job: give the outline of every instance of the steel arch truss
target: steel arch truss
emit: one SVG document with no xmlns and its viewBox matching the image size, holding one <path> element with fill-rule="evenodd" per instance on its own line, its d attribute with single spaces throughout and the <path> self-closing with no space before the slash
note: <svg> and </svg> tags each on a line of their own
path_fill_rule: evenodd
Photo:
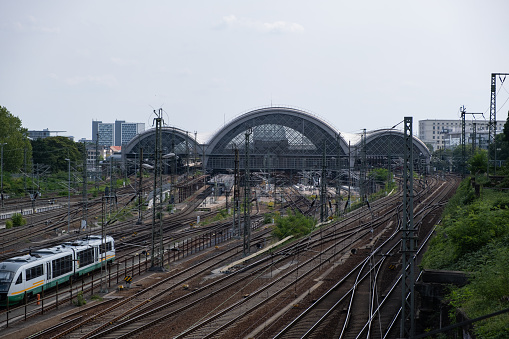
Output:
<svg viewBox="0 0 509 339">
<path fill-rule="evenodd" d="M 398 130 L 384 130 L 371 133 L 366 139 L 366 161 L 368 166 L 377 167 L 386 167 L 389 158 L 393 166 L 403 162 L 406 143 L 404 133 Z M 414 169 L 419 172 L 420 172 L 429 164 L 430 154 L 426 146 L 419 140 L 413 137 L 412 150 L 414 162 Z"/>
<path fill-rule="evenodd" d="M 318 169 L 322 167 L 322 157 L 325 148 L 328 163 L 333 164 L 338 163 L 331 158 L 339 156 L 346 159 L 346 143 L 341 137 L 338 144 L 337 132 L 325 122 L 316 117 L 302 111 L 286 108 L 267 108 L 247 113 L 234 120 L 213 137 L 207 150 L 207 168 L 213 170 L 234 169 L 234 149 L 238 148 L 241 156 L 246 153 L 245 132 L 251 129 L 252 135 L 249 142 L 250 168 L 257 169 L 297 170 L 308 169 Z M 241 168 L 245 167 L 242 161 Z"/>
<path fill-rule="evenodd" d="M 197 145 L 196 145 L 194 140 L 184 131 L 178 128 L 164 126 L 161 131 L 162 135 L 162 154 L 174 153 L 181 158 L 185 158 L 192 155 L 196 150 Z M 150 129 L 140 134 L 126 145 L 122 150 L 122 155 L 123 159 L 134 159 L 138 157 L 140 147 L 143 148 L 143 157 L 149 159 L 154 159 L 155 142 L 155 129 Z"/>
</svg>

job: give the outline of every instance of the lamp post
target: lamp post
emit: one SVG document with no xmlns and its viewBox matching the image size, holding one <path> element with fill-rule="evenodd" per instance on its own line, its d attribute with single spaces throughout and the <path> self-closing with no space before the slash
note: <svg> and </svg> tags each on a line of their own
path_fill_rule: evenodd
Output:
<svg viewBox="0 0 509 339">
<path fill-rule="evenodd" d="M 70 229 L 70 159 L 66 159 L 68 158 L 64 159 L 68 162 L 68 228 L 67 232 L 69 235 Z"/>
<path fill-rule="evenodd" d="M 1 206 L 3 210 L 4 205 L 4 201 L 3 182 L 3 146 L 7 144 L 5 143 L 0 143 L 1 149 L 1 153 L 0 157 L 1 161 L 0 169 L 1 175 L 0 173 L 1 189 Z"/>
</svg>

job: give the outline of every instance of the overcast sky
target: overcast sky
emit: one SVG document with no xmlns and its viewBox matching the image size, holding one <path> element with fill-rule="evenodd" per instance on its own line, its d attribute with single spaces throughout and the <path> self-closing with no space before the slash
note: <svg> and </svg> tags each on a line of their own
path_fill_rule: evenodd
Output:
<svg viewBox="0 0 509 339">
<path fill-rule="evenodd" d="M 91 139 L 92 120 L 142 122 L 150 129 L 153 122 L 153 109 L 164 108 L 166 124 L 203 135 L 210 134 L 238 115 L 259 107 L 284 106 L 299 108 L 322 117 L 340 131 L 352 133 L 393 126 L 407 116 L 414 116 L 414 134 L 421 119 L 459 119 L 459 107 L 464 104 L 469 112 L 489 112 L 491 73 L 509 73 L 509 0 L 408 1 L 375 0 L 371 1 L 280 1 L 276 0 L 242 1 L 49 1 L 0 0 L 0 102 L 30 130 L 67 131 L 59 134 Z M 502 88 L 498 80 L 497 120 L 506 120 L 509 103 L 503 106 L 509 95 L 509 80 Z"/>
</svg>

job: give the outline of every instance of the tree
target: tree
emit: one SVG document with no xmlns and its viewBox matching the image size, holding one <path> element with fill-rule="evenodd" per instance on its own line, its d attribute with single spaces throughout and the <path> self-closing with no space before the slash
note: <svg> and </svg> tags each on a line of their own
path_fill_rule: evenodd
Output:
<svg viewBox="0 0 509 339">
<path fill-rule="evenodd" d="M 373 178 L 377 183 L 382 183 L 388 180 L 388 170 L 384 168 L 374 168 L 369 174 L 369 176 Z"/>
<path fill-rule="evenodd" d="M 21 169 L 24 162 L 24 153 L 26 149 L 27 160 L 31 158 L 31 145 L 28 136 L 28 130 L 22 127 L 22 123 L 20 119 L 12 114 L 4 107 L 0 105 L 0 143 L 6 143 L 3 147 L 4 151 L 3 156 L 3 170 L 7 172 L 17 172 Z"/>
<path fill-rule="evenodd" d="M 73 162 L 82 161 L 81 150 L 83 146 L 81 143 L 76 143 L 67 137 L 57 136 L 55 137 L 49 137 L 32 141 L 33 159 L 34 164 L 42 164 L 49 165 L 52 172 L 64 171 L 68 171 L 68 162 L 64 159 L 69 159 Z"/>
<path fill-rule="evenodd" d="M 475 153 L 468 161 L 468 170 L 473 174 L 481 173 L 485 173 L 487 168 L 488 160 L 488 156 L 487 151 L 482 149 L 478 149 Z"/>
</svg>

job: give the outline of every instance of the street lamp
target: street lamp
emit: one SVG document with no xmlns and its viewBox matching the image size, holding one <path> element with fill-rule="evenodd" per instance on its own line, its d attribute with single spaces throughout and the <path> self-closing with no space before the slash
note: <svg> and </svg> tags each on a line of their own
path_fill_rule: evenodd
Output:
<svg viewBox="0 0 509 339">
<path fill-rule="evenodd" d="M 0 157 L 1 161 L 0 169 L 1 175 L 0 173 L 1 189 L 1 206 L 3 210 L 4 205 L 4 201 L 3 182 L 3 146 L 7 144 L 8 143 L 0 143 L 1 149 L 1 153 Z"/>
<path fill-rule="evenodd" d="M 70 229 L 70 159 L 66 159 L 68 158 L 64 159 L 68 162 L 68 228 L 67 232 L 69 235 Z"/>
</svg>

